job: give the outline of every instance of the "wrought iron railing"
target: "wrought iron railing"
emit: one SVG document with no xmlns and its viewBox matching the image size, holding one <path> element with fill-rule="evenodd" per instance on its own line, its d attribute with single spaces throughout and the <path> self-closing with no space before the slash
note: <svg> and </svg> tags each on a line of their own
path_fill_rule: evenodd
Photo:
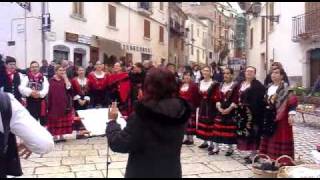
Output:
<svg viewBox="0 0 320 180">
<path fill-rule="evenodd" d="M 296 16 L 292 18 L 292 41 L 297 42 L 301 41 L 302 40 L 306 40 L 315 37 L 319 37 L 320 35 L 320 9 L 318 10 L 310 11 L 310 12 L 300 15 Z"/>
</svg>

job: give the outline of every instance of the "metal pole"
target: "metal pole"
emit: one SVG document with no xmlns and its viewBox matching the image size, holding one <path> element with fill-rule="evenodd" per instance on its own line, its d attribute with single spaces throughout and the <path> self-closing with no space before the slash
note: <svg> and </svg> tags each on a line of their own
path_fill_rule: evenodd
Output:
<svg viewBox="0 0 320 180">
<path fill-rule="evenodd" d="M 24 15 L 25 23 L 25 29 L 24 27 L 25 33 L 25 69 L 27 66 L 27 11 L 28 10 L 24 9 L 25 11 Z"/>
</svg>

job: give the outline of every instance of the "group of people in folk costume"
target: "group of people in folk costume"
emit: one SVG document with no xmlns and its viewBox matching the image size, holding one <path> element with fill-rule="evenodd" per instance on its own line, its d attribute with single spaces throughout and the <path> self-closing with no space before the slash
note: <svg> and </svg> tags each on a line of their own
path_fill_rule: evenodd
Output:
<svg viewBox="0 0 320 180">
<path fill-rule="evenodd" d="M 179 79 L 174 65 L 170 64 L 163 67 L 176 74 L 176 80 L 180 87 L 178 95 L 189 102 L 192 109 L 192 114 L 186 128 L 186 138 L 183 143 L 187 145 L 194 144 L 194 136 L 204 141 L 198 148 L 207 148 L 209 156 L 220 153 L 220 144 L 228 144 L 228 149 L 225 156 L 231 156 L 234 151 L 232 145 L 236 145 L 239 151 L 251 151 L 250 155 L 245 158 L 247 163 L 251 163 L 254 156 L 257 152 L 266 154 L 275 159 L 282 155 L 294 156 L 292 124 L 298 99 L 290 91 L 286 74 L 279 62 L 272 67 L 266 87 L 255 78 L 256 69 L 252 67 L 246 67 L 244 80 L 240 82 L 234 82 L 234 70 L 226 67 L 223 71 L 223 82 L 218 82 L 212 78 L 212 68 L 208 66 L 203 67 L 200 74 L 198 69 L 194 70 L 186 70 Z M 83 129 L 81 123 L 74 123 L 75 110 L 81 110 L 89 108 L 106 107 L 112 102 L 117 101 L 121 112 L 125 117 L 132 113 L 134 104 L 143 96 L 143 83 L 145 75 L 151 67 L 146 68 L 140 63 L 136 63 L 129 72 L 123 69 L 120 63 L 115 63 L 112 72 L 105 71 L 104 64 L 98 61 L 95 65 L 95 69 L 86 76 L 85 68 L 77 67 L 77 77 L 67 78 L 66 68 L 60 65 L 55 65 L 55 75 L 49 80 L 39 71 L 40 67 L 37 62 L 32 62 L 28 74 L 24 77 L 16 71 L 16 62 L 14 58 L 7 56 L 5 63 L 4 78 L 0 82 L 0 88 L 6 92 L 10 92 L 22 103 L 22 97 L 27 97 L 26 106 L 34 117 L 41 120 L 41 124 L 45 125 L 57 141 L 64 141 L 63 135 L 72 133 L 73 125 L 76 124 L 76 130 Z M 195 121 L 198 116 L 198 122 Z"/>
<path fill-rule="evenodd" d="M 118 102 L 119 107 L 123 116 L 126 117 L 131 113 L 133 104 L 142 96 L 142 85 L 144 78 L 143 65 L 137 62 L 129 73 L 124 71 L 120 63 L 115 63 L 111 71 L 106 71 L 103 63 L 97 62 L 93 71 L 86 76 L 86 70 L 82 67 L 74 68 L 75 73 L 67 73 L 68 68 L 58 64 L 54 65 L 54 74 L 50 79 L 40 72 L 40 67 L 39 63 L 35 61 L 31 62 L 30 66 L 25 75 L 17 71 L 15 58 L 7 56 L 1 66 L 1 73 L 0 90 L 7 92 L 12 93 L 18 101 L 24 104 L 34 118 L 40 121 L 42 125 L 47 127 L 48 131 L 55 137 L 56 142 L 65 141 L 63 135 L 68 134 L 72 134 L 73 130 L 77 130 L 77 138 L 86 138 L 86 131 L 82 131 L 84 128 L 80 121 L 76 121 L 76 111 L 91 108 L 106 107 L 114 101 Z M 68 78 L 67 74 L 76 74 Z"/>
<path fill-rule="evenodd" d="M 193 72 L 184 72 L 182 81 L 179 92 L 180 96 L 188 101 L 192 108 L 193 112 L 186 129 L 186 137 L 183 143 L 187 145 L 194 144 L 193 135 L 204 141 L 198 148 L 208 149 L 208 154 L 211 155 L 219 154 L 221 146 L 221 144 L 227 144 L 228 148 L 225 155 L 230 157 L 234 152 L 233 145 L 237 145 L 237 149 L 241 151 L 251 151 L 250 155 L 245 157 L 246 163 L 252 163 L 254 156 L 258 153 L 267 154 L 271 159 L 276 159 L 282 155 L 287 155 L 294 158 L 294 150 L 292 125 L 297 105 L 297 99 L 293 94 L 289 87 L 286 73 L 281 66 L 273 65 L 268 77 L 272 81 L 265 86 L 255 78 L 256 72 L 256 68 L 248 66 L 245 70 L 245 77 L 243 81 L 239 82 L 234 82 L 234 71 L 230 68 L 224 68 L 223 73 L 224 80 L 221 84 L 211 78 L 211 71 L 210 67 L 206 67 L 202 68 L 202 80 L 197 84 L 192 80 Z M 286 159 L 283 164 L 291 164 Z M 195 119 L 198 115 L 198 121 Z"/>
</svg>

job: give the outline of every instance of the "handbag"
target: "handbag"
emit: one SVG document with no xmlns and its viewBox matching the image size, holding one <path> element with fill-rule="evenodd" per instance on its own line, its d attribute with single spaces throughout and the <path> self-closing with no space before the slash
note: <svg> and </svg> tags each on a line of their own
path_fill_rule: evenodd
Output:
<svg viewBox="0 0 320 180">
<path fill-rule="evenodd" d="M 21 176 L 22 174 L 22 170 L 20 162 L 20 160 L 17 149 L 16 139 L 14 135 L 10 132 L 10 122 L 12 115 L 12 111 L 11 106 L 10 99 L 7 94 L 1 93 L 0 94 L 0 108 L 2 121 L 4 132 L 0 134 L 0 178 L 4 178 L 8 175 L 17 176 Z"/>
</svg>

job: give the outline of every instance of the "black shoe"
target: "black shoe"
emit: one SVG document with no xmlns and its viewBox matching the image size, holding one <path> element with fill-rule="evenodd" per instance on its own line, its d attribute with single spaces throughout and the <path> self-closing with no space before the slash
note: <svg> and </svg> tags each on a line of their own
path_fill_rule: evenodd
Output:
<svg viewBox="0 0 320 180">
<path fill-rule="evenodd" d="M 245 163 L 248 164 L 252 164 L 252 160 L 249 158 L 250 159 L 245 159 Z"/>
<path fill-rule="evenodd" d="M 192 141 L 188 141 L 184 144 L 187 145 L 193 145 L 195 143 Z"/>
<path fill-rule="evenodd" d="M 181 143 L 184 144 L 186 144 L 190 141 L 186 140 L 185 140 Z"/>
<path fill-rule="evenodd" d="M 213 150 L 208 152 L 208 155 L 214 155 L 219 154 L 220 149 L 219 151 L 219 149 L 214 151 Z"/>
<path fill-rule="evenodd" d="M 225 155 L 226 156 L 231 156 L 234 152 L 234 150 L 228 150 Z"/>
<path fill-rule="evenodd" d="M 206 143 L 204 143 L 199 146 L 197 146 L 201 149 L 208 148 L 208 144 Z"/>
<path fill-rule="evenodd" d="M 212 145 L 211 147 L 210 145 L 208 148 L 208 151 L 212 151 L 213 149 Z"/>
</svg>

